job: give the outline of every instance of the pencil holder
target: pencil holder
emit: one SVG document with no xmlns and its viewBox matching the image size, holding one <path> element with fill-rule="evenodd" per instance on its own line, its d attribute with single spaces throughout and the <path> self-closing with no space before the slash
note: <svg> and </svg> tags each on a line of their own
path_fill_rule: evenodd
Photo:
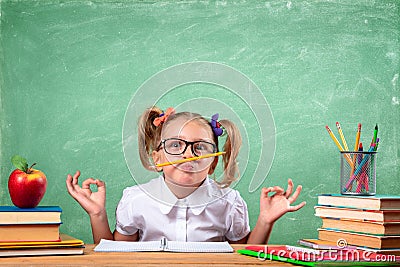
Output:
<svg viewBox="0 0 400 267">
<path fill-rule="evenodd" d="M 352 195 L 375 195 L 376 191 L 376 152 L 358 152 L 342 151 L 341 154 L 341 163 L 340 178 L 341 194 Z"/>
</svg>

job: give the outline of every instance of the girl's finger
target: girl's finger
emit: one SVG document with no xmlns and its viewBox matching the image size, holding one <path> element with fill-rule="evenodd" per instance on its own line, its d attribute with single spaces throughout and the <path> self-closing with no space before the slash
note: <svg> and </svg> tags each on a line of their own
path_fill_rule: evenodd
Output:
<svg viewBox="0 0 400 267">
<path fill-rule="evenodd" d="M 295 191 L 292 196 L 291 195 L 288 199 L 290 203 L 291 203 L 295 202 L 300 193 L 302 189 L 302 186 L 300 185 L 298 185 Z"/>
<path fill-rule="evenodd" d="M 284 189 L 278 186 L 275 186 L 271 188 L 271 192 L 276 192 L 274 193 L 282 194 L 284 193 Z"/>
<path fill-rule="evenodd" d="M 78 184 L 78 179 L 80 175 L 80 171 L 78 170 L 77 170 L 73 177 L 72 182 L 73 185 Z"/>
<path fill-rule="evenodd" d="M 271 187 L 265 188 L 266 187 L 262 188 L 262 192 L 260 193 L 265 194 L 266 194 L 270 192 L 271 192 L 272 187 L 271 189 Z"/>
<path fill-rule="evenodd" d="M 82 182 L 82 189 L 90 189 L 90 185 L 92 184 L 96 184 L 97 186 L 97 182 L 96 181 L 98 180 L 91 178 L 90 178 L 86 179 L 86 180 Z"/>
<path fill-rule="evenodd" d="M 303 202 L 299 204 L 294 206 L 290 206 L 289 208 L 289 212 L 291 212 L 296 211 L 300 209 L 306 205 L 306 203 L 304 200 Z"/>
<path fill-rule="evenodd" d="M 286 198 L 289 198 L 292 193 L 293 189 L 293 185 L 294 187 L 292 179 L 289 178 L 288 181 L 288 185 L 287 189 L 285 193 Z"/>
<path fill-rule="evenodd" d="M 75 191 L 74 186 L 72 184 L 72 179 L 73 179 L 71 175 L 69 173 L 67 176 L 66 183 L 67 189 L 70 194 Z"/>
<path fill-rule="evenodd" d="M 97 179 L 96 181 L 97 189 L 97 190 L 101 192 L 105 191 L 105 182 Z"/>
<path fill-rule="evenodd" d="M 268 197 L 268 193 L 271 192 L 271 187 L 267 188 L 263 187 L 265 188 L 262 188 L 260 196 L 260 198 L 266 198 Z"/>
</svg>

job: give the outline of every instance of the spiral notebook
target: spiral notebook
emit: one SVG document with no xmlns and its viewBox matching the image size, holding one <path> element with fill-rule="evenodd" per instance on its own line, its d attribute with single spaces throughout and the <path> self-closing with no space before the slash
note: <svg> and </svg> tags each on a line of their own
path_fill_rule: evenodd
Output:
<svg viewBox="0 0 400 267">
<path fill-rule="evenodd" d="M 214 253 L 233 252 L 233 248 L 229 244 L 228 242 L 194 242 L 172 241 L 168 241 L 165 237 L 159 241 L 145 241 L 139 242 L 117 241 L 113 241 L 102 239 L 98 245 L 94 249 L 95 252 L 147 252 L 155 251 L 176 252 L 193 252 Z"/>
</svg>

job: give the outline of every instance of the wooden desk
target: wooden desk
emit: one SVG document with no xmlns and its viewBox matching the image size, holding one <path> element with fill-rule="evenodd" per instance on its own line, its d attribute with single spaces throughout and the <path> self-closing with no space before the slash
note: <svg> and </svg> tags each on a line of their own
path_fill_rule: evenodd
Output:
<svg viewBox="0 0 400 267">
<path fill-rule="evenodd" d="M 214 267 L 227 266 L 258 266 L 262 265 L 279 266 L 294 266 L 294 265 L 277 261 L 261 260 L 255 257 L 251 257 L 235 253 L 183 253 L 161 252 L 117 252 L 93 252 L 94 245 L 86 245 L 84 255 L 70 256 L 48 256 L 20 257 L 0 258 L 0 266 L 97 266 L 161 266 L 165 267 L 178 265 L 182 267 L 189 266 L 210 266 Z M 235 250 L 244 248 L 244 245 L 231 245 Z"/>
</svg>

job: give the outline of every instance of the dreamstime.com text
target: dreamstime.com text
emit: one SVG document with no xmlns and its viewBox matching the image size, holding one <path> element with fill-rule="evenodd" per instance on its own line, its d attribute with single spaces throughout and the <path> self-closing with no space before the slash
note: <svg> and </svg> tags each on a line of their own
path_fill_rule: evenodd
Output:
<svg viewBox="0 0 400 267">
<path fill-rule="evenodd" d="M 300 251 L 292 250 L 288 251 L 283 249 L 279 250 L 269 249 L 267 254 L 262 250 L 258 251 L 258 259 L 265 261 L 266 260 L 273 260 L 273 254 L 279 261 L 280 257 L 283 261 L 288 258 L 294 259 L 302 261 L 341 261 L 364 262 L 368 262 L 372 261 L 377 262 L 396 262 L 396 255 L 390 255 L 376 254 L 372 252 L 368 251 L 361 250 L 341 249 L 333 249 L 317 251 L 309 250 Z M 267 246 L 265 246 L 265 251 L 267 251 Z"/>
</svg>

